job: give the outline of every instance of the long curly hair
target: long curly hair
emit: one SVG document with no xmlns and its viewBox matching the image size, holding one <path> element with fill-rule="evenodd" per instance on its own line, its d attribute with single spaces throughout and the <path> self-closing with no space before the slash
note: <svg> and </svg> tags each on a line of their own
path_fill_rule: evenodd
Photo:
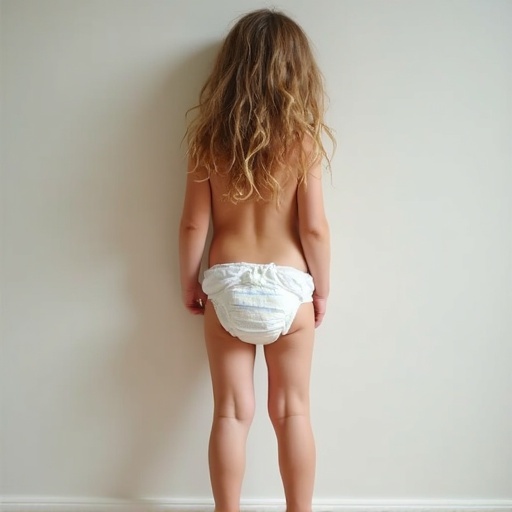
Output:
<svg viewBox="0 0 512 512">
<path fill-rule="evenodd" d="M 282 13 L 271 9 L 260 9 L 242 16 L 229 32 L 218 54 L 212 71 L 200 92 L 199 103 L 189 111 L 198 109 L 198 114 L 187 129 L 188 155 L 193 163 L 191 172 L 206 171 L 206 179 L 215 173 L 228 177 L 226 198 L 234 203 L 252 198 L 279 201 L 280 183 L 274 174 L 279 169 L 296 172 L 299 182 L 306 181 L 308 168 L 320 158 L 325 159 L 330 169 L 330 160 L 322 141 L 323 132 L 330 138 L 334 149 L 336 143 L 332 132 L 324 123 L 324 102 L 325 94 L 322 75 L 316 63 L 307 36 L 298 24 Z M 298 158 L 290 159 L 298 147 Z"/>
</svg>

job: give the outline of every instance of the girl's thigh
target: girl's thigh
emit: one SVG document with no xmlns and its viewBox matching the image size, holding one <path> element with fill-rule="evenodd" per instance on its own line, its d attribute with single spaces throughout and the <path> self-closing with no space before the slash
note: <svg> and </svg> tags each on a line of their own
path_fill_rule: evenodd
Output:
<svg viewBox="0 0 512 512">
<path fill-rule="evenodd" d="M 254 392 L 253 377 L 256 346 L 244 342 L 232 336 L 222 327 L 217 318 L 215 311 L 211 302 L 207 301 L 205 308 L 204 323 L 204 332 L 212 382 L 216 414 L 242 419 L 251 417 L 254 410 Z"/>
<path fill-rule="evenodd" d="M 309 391 L 312 357 L 314 342 L 314 312 L 312 303 L 307 303 L 300 306 L 289 333 L 280 337 L 276 342 L 265 346 L 265 357 L 268 369 L 269 413 L 274 418 L 280 418 L 295 414 L 309 414 Z"/>
</svg>

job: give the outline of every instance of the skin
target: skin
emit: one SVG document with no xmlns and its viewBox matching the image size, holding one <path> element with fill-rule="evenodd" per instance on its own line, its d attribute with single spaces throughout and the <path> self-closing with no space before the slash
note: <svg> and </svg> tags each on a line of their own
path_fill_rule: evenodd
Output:
<svg viewBox="0 0 512 512">
<path fill-rule="evenodd" d="M 254 411 L 253 373 L 256 347 L 229 335 L 219 323 L 213 307 L 201 289 L 198 279 L 210 218 L 213 225 L 213 237 L 209 254 L 209 266 L 231 262 L 274 263 L 293 267 L 311 274 L 315 283 L 313 302 L 301 305 L 288 333 L 264 348 L 269 380 L 268 393 L 268 410 L 278 441 L 279 465 L 284 487 L 288 512 L 310 512 L 315 474 L 315 446 L 310 420 L 309 386 L 315 327 L 320 325 L 325 314 L 329 287 L 330 246 L 329 229 L 324 210 L 321 177 L 321 162 L 317 161 L 308 172 L 307 186 L 282 172 L 274 174 L 282 186 L 280 207 L 271 201 L 249 200 L 233 204 L 222 199 L 227 186 L 225 178 L 215 175 L 208 180 L 198 181 L 196 175 L 188 173 L 185 198 L 180 227 L 180 272 L 183 304 L 193 314 L 205 314 L 204 329 L 214 397 L 214 411 L 209 447 L 209 467 L 216 512 L 238 512 L 245 465 L 245 446 Z"/>
</svg>

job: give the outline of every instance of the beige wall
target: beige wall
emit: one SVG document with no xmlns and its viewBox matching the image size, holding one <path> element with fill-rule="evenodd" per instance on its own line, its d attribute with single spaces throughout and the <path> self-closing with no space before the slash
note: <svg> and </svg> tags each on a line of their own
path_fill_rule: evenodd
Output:
<svg viewBox="0 0 512 512">
<path fill-rule="evenodd" d="M 157 0 L 10 0 L 1 3 L 2 143 L 2 410 L 0 495 L 13 496 L 210 499 L 206 455 L 211 406 L 208 370 L 202 343 L 201 319 L 188 317 L 179 301 L 176 237 L 184 182 L 184 113 L 194 102 L 218 44 L 232 18 L 266 3 L 246 0 L 193 1 Z M 281 1 L 273 3 L 295 17 L 310 35 L 326 78 L 331 101 L 328 119 L 339 139 L 331 186 L 326 179 L 325 195 L 332 229 L 333 281 L 328 316 L 318 332 L 312 389 L 314 422 L 318 445 L 317 500 L 512 499 L 512 325 L 510 320 L 512 243 L 511 195 L 512 179 L 512 5 L 511 1 L 374 0 Z M 257 366 L 258 411 L 250 437 L 244 498 L 281 498 L 274 439 L 265 411 L 265 374 L 261 356 Z"/>
</svg>

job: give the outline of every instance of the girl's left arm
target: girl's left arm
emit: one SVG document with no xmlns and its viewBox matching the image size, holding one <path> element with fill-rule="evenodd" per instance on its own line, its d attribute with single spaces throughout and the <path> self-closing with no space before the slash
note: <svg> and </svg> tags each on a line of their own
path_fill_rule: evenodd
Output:
<svg viewBox="0 0 512 512">
<path fill-rule="evenodd" d="M 189 160 L 185 196 L 179 231 L 179 253 L 181 290 L 182 300 L 186 308 L 193 314 L 204 314 L 204 306 L 207 298 L 203 291 L 199 282 L 199 273 L 207 236 L 211 212 L 211 195 L 209 179 L 200 179 L 207 174 L 199 170 L 190 173 L 192 166 Z"/>
</svg>

